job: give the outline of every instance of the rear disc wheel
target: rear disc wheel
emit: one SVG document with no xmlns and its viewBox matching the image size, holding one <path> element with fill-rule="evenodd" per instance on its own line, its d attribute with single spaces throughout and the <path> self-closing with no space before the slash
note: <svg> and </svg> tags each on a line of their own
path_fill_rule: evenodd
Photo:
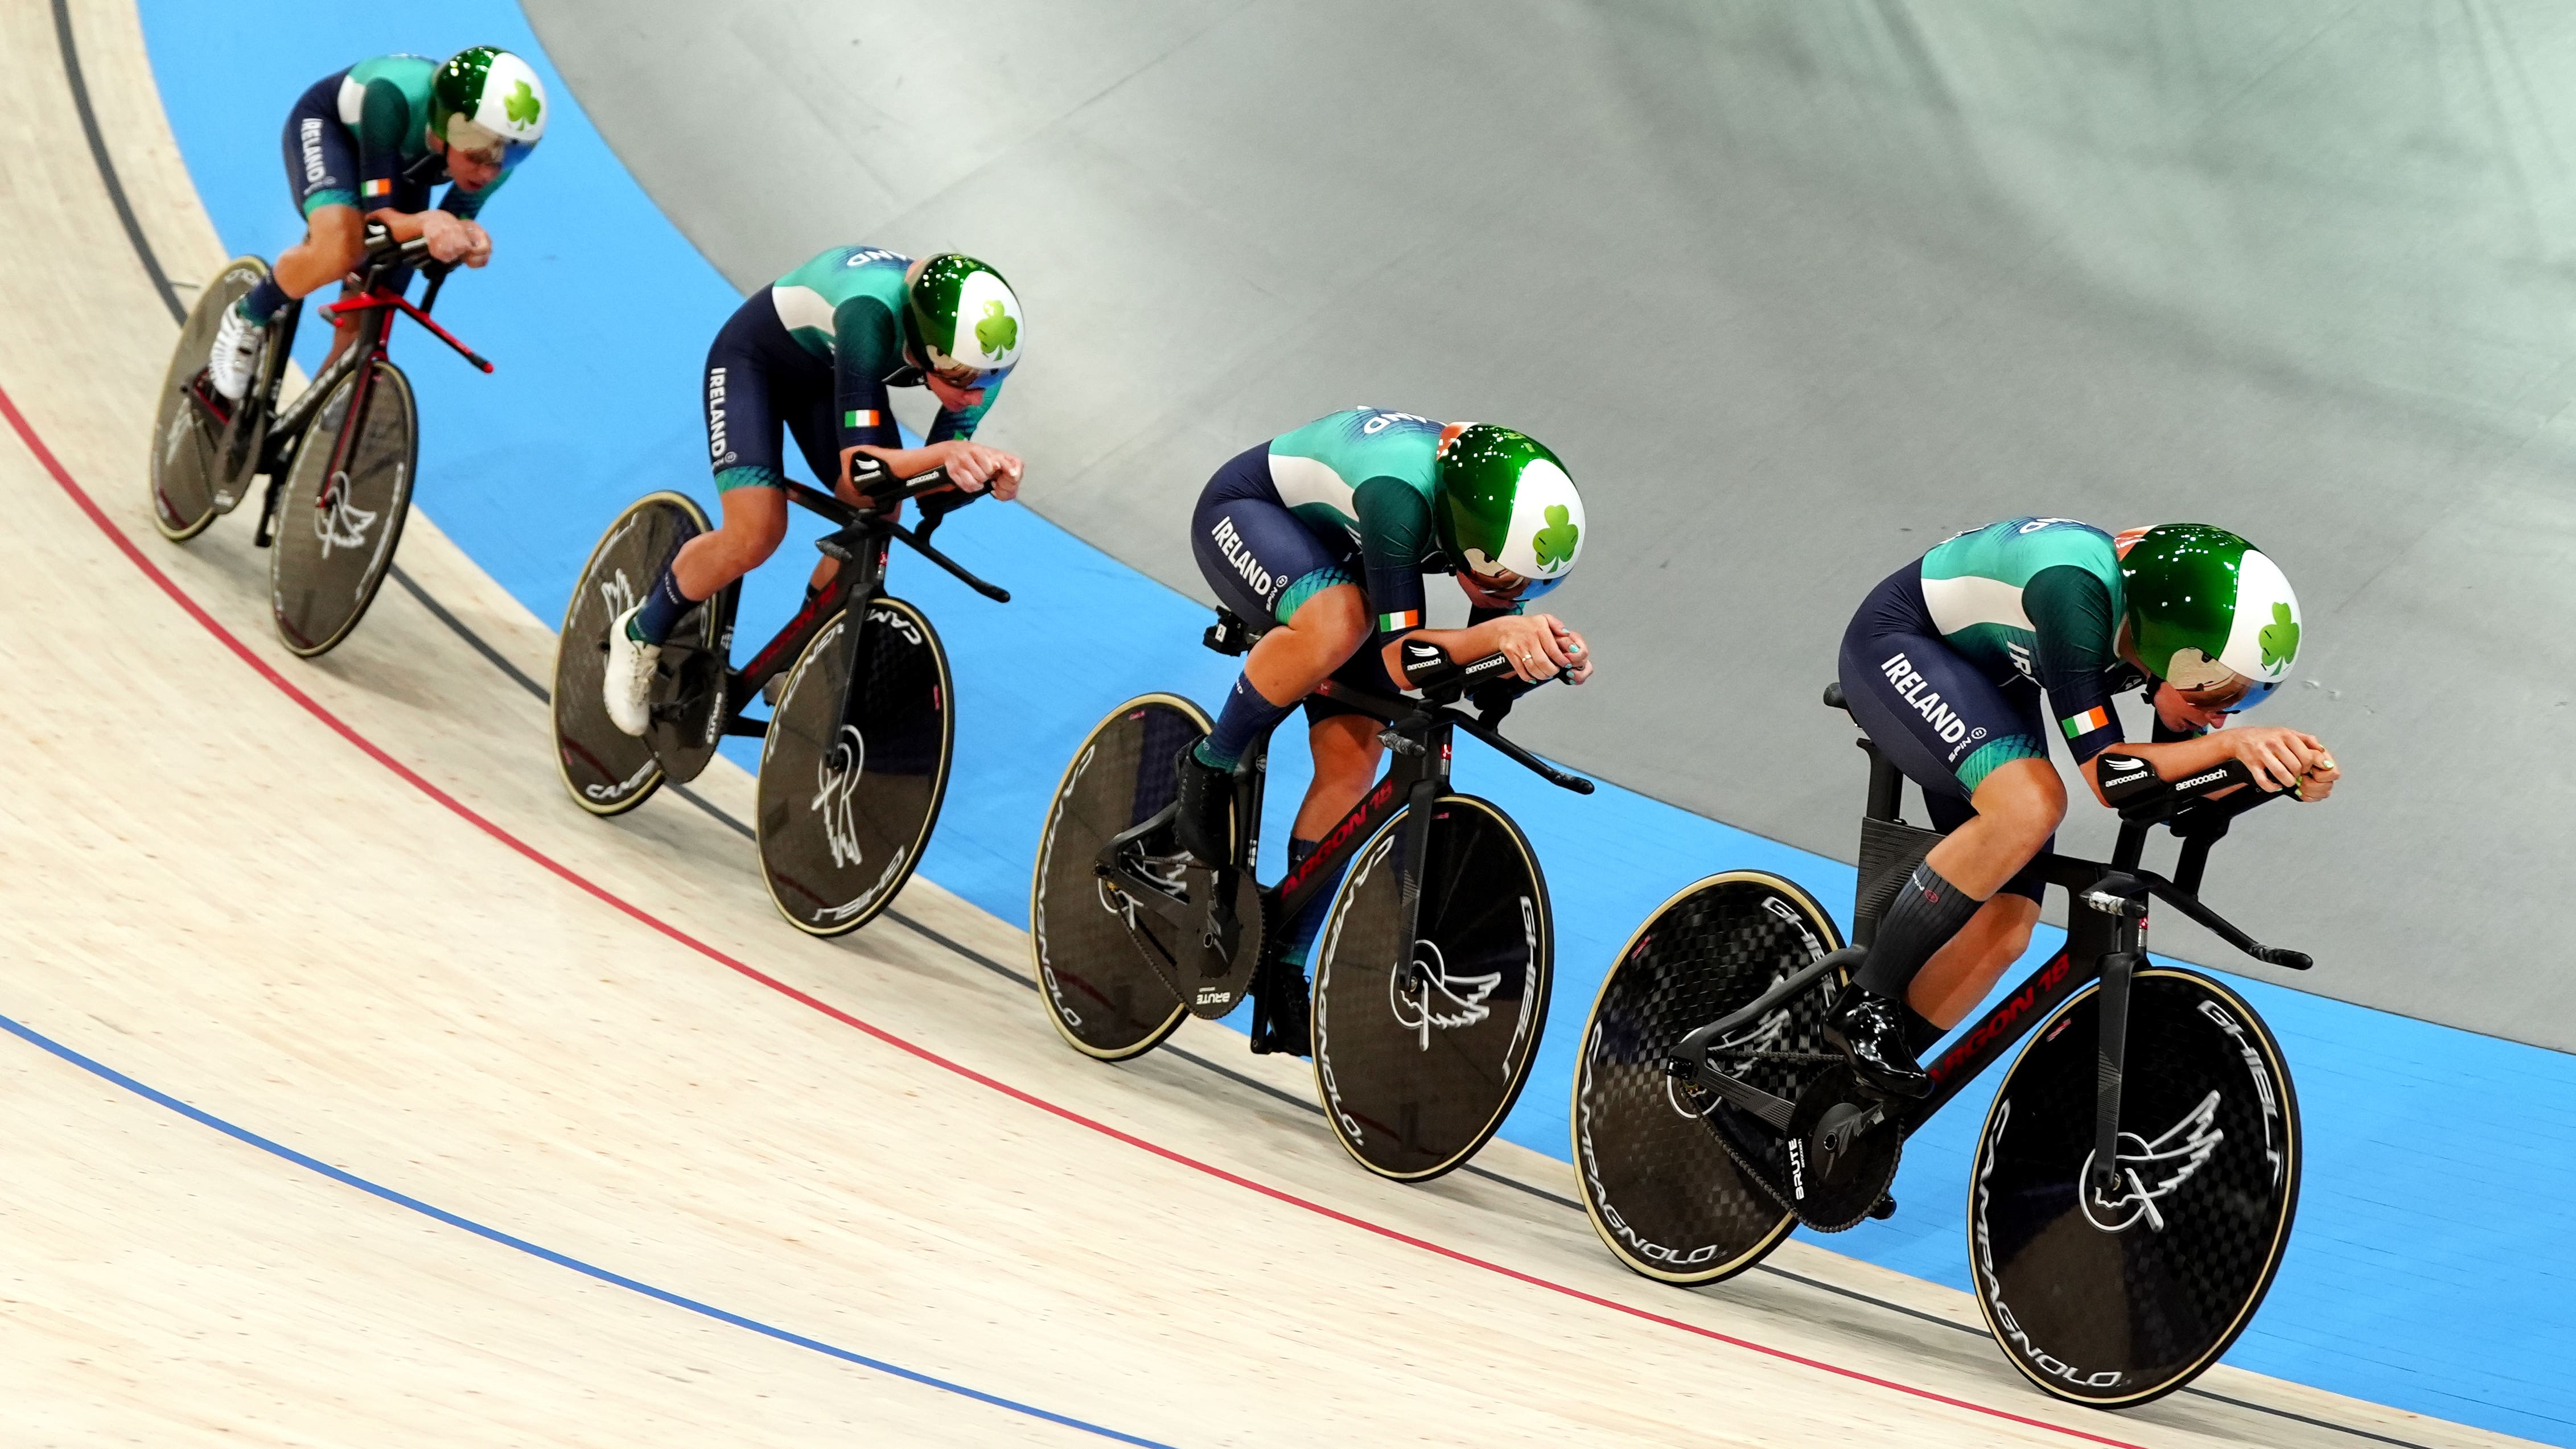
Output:
<svg viewBox="0 0 2576 1449">
<path fill-rule="evenodd" d="M 1704 878 L 1666 901 L 1630 939 L 1600 987 L 1575 1063 L 1570 1120 L 1578 1184 L 1595 1230 L 1619 1261 L 1644 1276 L 1688 1287 L 1718 1281 L 1751 1268 L 1790 1234 L 1798 1220 L 1736 1163 L 1706 1119 L 1718 1099 L 1669 1075 L 1665 1067 L 1686 1034 L 1749 1005 L 1771 986 L 1843 945 L 1825 909 L 1794 883 L 1761 871 L 1735 871 Z M 1793 998 L 1738 1039 L 1755 1051 L 1822 1055 L 1821 1025 L 1829 992 L 1818 989 Z M 1757 1063 L 1738 1073 L 1754 1085 L 1795 1102 L 1816 1068 Z"/>
<path fill-rule="evenodd" d="M 1189 1012 L 1164 977 L 1149 967 L 1133 931 L 1144 931 L 1175 957 L 1186 957 L 1180 934 L 1159 918 L 1135 908 L 1093 869 L 1100 851 L 1112 838 L 1154 817 L 1175 797 L 1174 761 L 1183 747 L 1210 731 L 1210 718 L 1193 702 L 1171 694 L 1150 694 L 1124 703 L 1094 727 L 1069 764 L 1051 803 L 1039 845 L 1031 892 L 1031 947 L 1041 1002 L 1050 1022 L 1069 1045 L 1098 1061 L 1123 1061 L 1152 1050 L 1175 1031 Z M 1244 927 L 1257 941 L 1261 925 L 1257 911 Z"/>
<path fill-rule="evenodd" d="M 648 741 L 619 731 L 607 714 L 603 696 L 608 630 L 612 622 L 642 599 L 682 544 L 711 527 L 705 512 L 688 496 L 668 491 L 650 494 L 629 506 L 608 528 L 584 565 L 559 631 L 550 705 L 559 773 L 571 798 L 587 812 L 603 817 L 621 814 L 642 804 L 663 782 L 663 770 Z M 707 610 L 691 613 L 704 629 Z M 720 641 L 702 636 L 700 644 L 711 649 Z"/>
<path fill-rule="evenodd" d="M 201 532 L 231 506 L 250 479 L 228 477 L 220 454 L 220 429 L 188 394 L 208 367 L 208 358 L 223 315 L 269 274 L 267 263 L 255 256 L 236 257 L 202 289 L 178 336 L 159 396 L 149 469 L 153 519 L 163 537 L 182 542 Z M 260 438 L 247 439 L 254 453 Z"/>
</svg>

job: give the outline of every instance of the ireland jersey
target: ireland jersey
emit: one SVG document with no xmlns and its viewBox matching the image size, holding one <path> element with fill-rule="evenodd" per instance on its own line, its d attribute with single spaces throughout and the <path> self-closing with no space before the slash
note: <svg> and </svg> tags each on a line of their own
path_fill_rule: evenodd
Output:
<svg viewBox="0 0 2576 1449">
<path fill-rule="evenodd" d="M 1361 407 L 1339 412 L 1273 439 L 1269 446 L 1269 475 L 1281 502 L 1314 532 L 1344 531 L 1359 543 L 1369 604 L 1381 633 L 1400 633 L 1422 626 L 1424 601 L 1421 574 L 1444 569 L 1431 524 L 1437 455 L 1444 424 L 1413 414 Z"/>
<path fill-rule="evenodd" d="M 892 421 L 879 415 L 884 386 L 918 385 L 921 377 L 906 355 L 902 319 L 912 258 L 878 247 L 844 246 L 822 252 L 780 278 L 770 288 L 770 300 L 779 320 L 801 349 L 833 371 L 836 403 L 846 443 Z M 982 401 L 961 413 L 940 412 L 925 439 L 970 438 L 997 397 L 1002 383 L 997 379 L 984 385 Z"/>
<path fill-rule="evenodd" d="M 1994 684 L 2029 679 L 2045 689 L 2061 730 L 2072 743 L 2079 763 L 2121 737 L 2108 700 L 2129 673 L 2115 647 L 2122 610 L 2122 580 L 2111 535 L 2074 519 L 2012 518 L 1961 534 L 1933 548 L 1920 562 L 1920 585 L 1930 621 L 1946 643 Z"/>
</svg>

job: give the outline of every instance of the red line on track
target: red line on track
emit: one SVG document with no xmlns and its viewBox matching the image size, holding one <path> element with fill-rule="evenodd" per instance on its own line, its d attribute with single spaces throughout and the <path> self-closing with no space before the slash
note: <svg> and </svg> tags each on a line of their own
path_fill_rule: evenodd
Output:
<svg viewBox="0 0 2576 1449">
<path fill-rule="evenodd" d="M 142 552 L 62 465 L 5 390 L 0 390 L 0 409 L 24 444 L 77 506 L 144 575 L 245 664 L 328 728 L 425 795 L 539 867 L 623 915 L 722 966 L 911 1056 L 1044 1112 L 1186 1168 L 1376 1236 L 1539 1289 L 1773 1359 L 1930 1402 L 2118 1449 L 2142 1449 L 2137 1445 L 1919 1388 L 1703 1327 L 1537 1276 L 1361 1218 L 1165 1147 L 1032 1094 L 887 1031 L 720 951 L 598 885 L 488 819 L 380 747 L 280 673 L 215 618 Z"/>
</svg>

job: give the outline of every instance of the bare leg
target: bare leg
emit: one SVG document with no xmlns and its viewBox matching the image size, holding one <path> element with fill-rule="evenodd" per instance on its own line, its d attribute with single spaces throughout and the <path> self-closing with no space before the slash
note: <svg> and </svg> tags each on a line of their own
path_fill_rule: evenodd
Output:
<svg viewBox="0 0 2576 1449">
<path fill-rule="evenodd" d="M 2039 903 L 2018 894 L 1997 894 L 1985 901 L 1974 917 L 1922 967 L 1907 993 L 1908 1004 L 1917 1012 L 1944 1030 L 1956 1026 L 2026 949 L 2039 914 Z"/>
<path fill-rule="evenodd" d="M 1338 584 L 1305 600 L 1286 623 L 1265 633 L 1247 656 L 1245 675 L 1262 697 L 1276 706 L 1301 701 L 1352 656 L 1369 635 L 1367 608 L 1362 590 L 1356 584 Z"/>
<path fill-rule="evenodd" d="M 682 597 L 703 601 L 758 566 L 774 553 L 786 532 L 788 504 L 784 492 L 771 488 L 752 486 L 732 489 L 720 494 L 721 528 L 695 537 L 681 548 L 671 568 Z"/>
<path fill-rule="evenodd" d="M 1315 775 L 1292 827 L 1292 839 L 1318 840 L 1356 806 L 1376 780 L 1384 749 L 1377 737 L 1381 724 L 1368 716 L 1335 716 L 1311 727 L 1309 736 Z"/>
<path fill-rule="evenodd" d="M 2063 782 L 2046 759 L 2021 759 L 1997 767 L 1976 789 L 1970 800 L 1977 813 L 1933 847 L 1926 860 L 1935 872 L 1974 899 L 1985 900 L 2029 862 L 2062 821 L 2068 804 Z"/>
</svg>

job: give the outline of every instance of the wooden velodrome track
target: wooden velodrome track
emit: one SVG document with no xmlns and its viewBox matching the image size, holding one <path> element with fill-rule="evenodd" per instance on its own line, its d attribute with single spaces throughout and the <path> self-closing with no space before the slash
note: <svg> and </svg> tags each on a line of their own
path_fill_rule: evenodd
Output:
<svg viewBox="0 0 2576 1449">
<path fill-rule="evenodd" d="M 713 812 L 667 797 L 615 824 L 589 820 L 561 798 L 542 704 L 403 588 L 388 588 L 354 640 L 315 664 L 275 648 L 247 513 L 178 548 L 153 533 L 141 484 L 153 395 L 175 330 L 144 251 L 190 295 L 224 257 L 166 132 L 133 12 L 114 0 L 69 5 L 68 29 L 100 128 L 96 155 L 73 98 L 55 15 L 29 0 L 0 9 L 0 187 L 13 223 L 0 240 L 0 486 L 11 503 L 0 559 L 20 604 L 0 644 L 12 705 L 0 727 L 0 1020 L 0 1439 L 10 1443 L 504 1443 L 1075 1442 L 1098 1433 L 1163 1444 L 2491 1444 L 2503 1439 L 2222 1368 L 2193 1392 L 2118 1418 L 2060 1406 L 2027 1390 L 1983 1337 L 1967 1298 L 1793 1241 L 1768 1270 L 1699 1294 L 1663 1289 L 1620 1271 L 1569 1206 L 1565 1165 L 1498 1145 L 1473 1173 L 1402 1189 L 1351 1168 L 1312 1115 L 1307 1076 L 1197 1024 L 1137 1065 L 1105 1070 L 1063 1049 L 1012 972 L 1027 956 L 1018 932 L 917 881 L 892 919 L 837 945 L 808 941 L 773 918 L 747 844 L 716 812 L 748 817 L 750 780 L 720 760 L 698 786 Z M 400 558 L 419 589 L 527 677 L 547 676 L 551 635 L 416 514 Z M 134 232 L 110 200 L 102 158 L 131 201 Z"/>
</svg>

